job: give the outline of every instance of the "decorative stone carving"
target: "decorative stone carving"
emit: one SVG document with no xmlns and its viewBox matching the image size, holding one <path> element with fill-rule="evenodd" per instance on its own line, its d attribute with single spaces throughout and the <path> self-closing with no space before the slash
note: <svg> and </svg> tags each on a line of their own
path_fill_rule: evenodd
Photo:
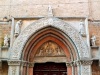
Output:
<svg viewBox="0 0 100 75">
<path fill-rule="evenodd" d="M 91 65 L 93 61 L 91 60 L 81 60 L 81 64 L 84 65 Z"/>
<path fill-rule="evenodd" d="M 66 64 L 67 67 L 70 67 L 71 65 L 70 61 L 69 63 L 68 61 Z"/>
<path fill-rule="evenodd" d="M 19 60 L 9 60 L 8 63 L 8 65 L 20 65 L 21 63 L 21 61 Z"/>
<path fill-rule="evenodd" d="M 19 22 L 18 20 L 15 26 L 15 37 L 17 37 L 20 33 L 21 29 L 20 24 L 21 26 L 22 22 L 20 19 Z"/>
<path fill-rule="evenodd" d="M 85 27 L 84 22 L 81 21 L 80 24 L 80 33 L 82 36 L 86 36 Z"/>
<path fill-rule="evenodd" d="M 32 63 L 28 63 L 29 67 L 34 67 L 34 63 L 30 62 Z"/>
<path fill-rule="evenodd" d="M 73 67 L 77 66 L 75 61 L 71 61 L 73 62 L 67 62 L 66 65 L 68 67 L 70 67 L 75 66 Z"/>
<path fill-rule="evenodd" d="M 70 42 L 71 40 L 73 44 L 74 42 L 74 44 L 77 49 L 74 50 L 78 50 L 75 52 L 78 52 L 79 55 L 77 55 L 81 58 L 86 57 L 90 57 L 89 50 L 89 49 L 85 43 L 83 41 L 81 37 L 77 31 L 78 30 L 75 30 L 72 26 L 61 20 L 57 18 L 51 17 L 53 18 L 45 18 L 41 19 L 30 25 L 26 28 L 25 29 L 22 33 L 19 33 L 22 35 L 18 36 L 18 38 L 14 41 L 13 46 L 11 50 L 12 53 L 10 55 L 10 59 L 20 59 L 21 57 L 22 51 L 25 46 L 25 44 L 26 44 L 28 39 L 35 33 L 37 32 L 35 31 L 39 31 L 42 27 L 43 28 L 50 26 L 60 30 L 61 31 L 67 35 L 68 36 L 63 35 L 67 38 L 70 37 L 71 39 L 72 40 L 69 39 Z M 49 20 L 52 20 L 52 23 L 49 22 Z"/>
<path fill-rule="evenodd" d="M 96 46 L 96 36 L 92 35 L 91 40 L 91 44 L 92 46 Z"/>
<path fill-rule="evenodd" d="M 62 47 L 60 47 L 55 43 L 51 41 L 47 41 L 49 42 L 44 43 L 39 49 L 36 54 L 36 56 L 65 56 L 65 55 L 62 49 L 60 48 Z"/>
<path fill-rule="evenodd" d="M 52 5 L 49 5 L 48 10 L 48 17 L 53 17 L 53 10 L 51 6 Z"/>
<path fill-rule="evenodd" d="M 28 62 L 24 61 L 22 61 L 22 65 L 24 66 L 28 66 Z"/>
<path fill-rule="evenodd" d="M 93 61 L 91 60 L 78 60 L 80 61 L 76 61 L 74 62 L 78 65 L 91 65 Z"/>
<path fill-rule="evenodd" d="M 4 38 L 4 46 L 8 47 L 9 45 L 9 39 L 7 33 Z"/>
</svg>

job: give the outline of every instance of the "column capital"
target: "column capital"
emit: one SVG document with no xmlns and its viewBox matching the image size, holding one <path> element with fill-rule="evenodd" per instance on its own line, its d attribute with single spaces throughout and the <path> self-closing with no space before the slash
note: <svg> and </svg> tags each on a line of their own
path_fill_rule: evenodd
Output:
<svg viewBox="0 0 100 75">
<path fill-rule="evenodd" d="M 8 60 L 8 65 L 17 65 L 15 66 L 21 65 L 21 60 Z"/>
<path fill-rule="evenodd" d="M 8 65 L 20 65 L 27 66 L 28 65 L 28 61 L 20 60 L 8 60 Z"/>
<path fill-rule="evenodd" d="M 30 62 L 28 63 L 29 67 L 34 67 L 34 63 L 32 62 Z"/>
<path fill-rule="evenodd" d="M 74 62 L 76 62 L 76 65 L 91 65 L 93 61 L 94 60 L 79 60 Z"/>
<path fill-rule="evenodd" d="M 80 60 L 82 65 L 91 65 L 93 61 L 94 60 Z"/>
<path fill-rule="evenodd" d="M 76 65 L 75 61 L 71 61 L 73 62 L 68 62 L 67 61 L 66 66 L 71 67 L 72 66 L 76 66 Z"/>
</svg>

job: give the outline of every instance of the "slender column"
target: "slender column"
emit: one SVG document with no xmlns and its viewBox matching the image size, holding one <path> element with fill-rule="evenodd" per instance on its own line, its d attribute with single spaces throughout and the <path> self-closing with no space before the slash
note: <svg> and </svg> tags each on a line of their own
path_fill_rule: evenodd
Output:
<svg viewBox="0 0 100 75">
<path fill-rule="evenodd" d="M 14 23 L 14 18 L 12 18 L 12 22 L 11 29 L 11 34 L 10 39 L 11 37 L 10 46 L 11 47 L 12 47 L 14 39 L 14 26 L 15 28 Z"/>
<path fill-rule="evenodd" d="M 66 63 L 67 69 L 67 75 L 72 75 L 72 68 L 71 63 Z"/>
<path fill-rule="evenodd" d="M 27 71 L 26 72 L 27 65 L 28 67 L 28 62 L 26 61 L 22 61 L 21 64 L 21 75 L 25 75 Z"/>
<path fill-rule="evenodd" d="M 90 47 L 90 43 L 89 34 L 88 22 L 88 18 L 85 19 L 85 24 L 86 34 L 86 38 L 88 47 Z"/>
<path fill-rule="evenodd" d="M 29 63 L 29 74 L 27 75 L 33 75 L 33 73 L 34 63 Z"/>
</svg>

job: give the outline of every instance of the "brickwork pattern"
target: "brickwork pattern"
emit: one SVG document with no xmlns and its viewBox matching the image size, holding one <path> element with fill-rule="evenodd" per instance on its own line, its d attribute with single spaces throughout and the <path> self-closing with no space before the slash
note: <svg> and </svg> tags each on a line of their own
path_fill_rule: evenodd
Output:
<svg viewBox="0 0 100 75">
<path fill-rule="evenodd" d="M 54 10 L 54 15 L 57 16 L 72 16 L 70 17 L 76 16 L 74 17 L 81 16 L 89 16 L 89 18 L 92 18 L 97 20 L 100 19 L 100 17 L 97 15 L 100 15 L 100 1 L 98 0 L 72 0 L 74 1 L 68 0 L 17 0 L 17 3 L 16 0 L 1 0 L 0 3 L 0 15 L 1 15 L 0 17 L 5 17 L 5 16 L 9 17 L 13 16 L 16 17 L 21 16 L 19 17 L 24 16 L 25 18 L 25 16 L 29 17 L 27 16 L 45 16 L 47 13 L 48 6 L 49 4 L 52 5 L 52 6 Z"/>
<path fill-rule="evenodd" d="M 4 45 L 3 44 L 3 39 L 6 33 L 7 34 L 10 36 L 10 34 L 11 26 L 9 25 L 0 25 L 0 46 Z"/>
<path fill-rule="evenodd" d="M 100 22 L 90 22 L 89 25 L 89 29 L 90 39 L 92 35 L 95 35 L 97 40 L 96 41 L 96 45 L 99 46 L 100 46 Z"/>
</svg>

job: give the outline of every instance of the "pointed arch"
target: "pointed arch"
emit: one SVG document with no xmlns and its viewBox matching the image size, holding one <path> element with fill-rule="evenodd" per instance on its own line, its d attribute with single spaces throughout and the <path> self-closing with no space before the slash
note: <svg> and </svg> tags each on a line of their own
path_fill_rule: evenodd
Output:
<svg viewBox="0 0 100 75">
<path fill-rule="evenodd" d="M 77 51 L 75 51 L 77 55 L 77 57 L 78 55 L 80 59 L 82 58 L 86 58 L 84 57 L 88 58 L 90 57 L 89 50 L 89 49 L 85 43 L 83 41 L 80 35 L 77 30 L 75 30 L 72 26 L 65 22 L 57 18 L 51 17 L 53 18 L 44 18 L 37 21 L 33 23 L 23 30 L 23 31 L 18 37 L 13 44 L 13 46 L 11 50 L 12 53 L 10 55 L 10 59 L 21 59 L 22 53 L 23 51 L 24 53 L 23 49 L 25 48 L 25 45 L 29 43 L 29 39 L 34 35 L 35 37 L 35 33 L 36 33 L 42 29 L 46 29 L 44 28 L 49 27 L 55 28 L 60 31 L 62 35 L 66 38 L 67 38 L 67 39 L 72 45 L 75 49 Z"/>
</svg>

